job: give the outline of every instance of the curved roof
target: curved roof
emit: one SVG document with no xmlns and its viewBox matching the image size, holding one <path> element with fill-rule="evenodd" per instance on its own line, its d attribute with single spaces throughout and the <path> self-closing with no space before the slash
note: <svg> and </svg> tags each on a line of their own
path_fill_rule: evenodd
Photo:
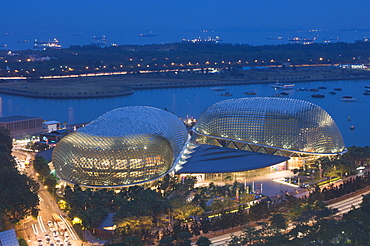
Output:
<svg viewBox="0 0 370 246">
<path fill-rule="evenodd" d="M 287 98 L 265 97 L 254 97 L 252 98 L 242 98 L 225 100 L 212 105 L 202 113 L 194 127 L 195 132 L 212 137 L 236 140 L 258 145 L 293 151 L 317 154 L 333 154 L 342 152 L 345 148 L 341 134 L 335 122 L 327 112 L 318 106 L 310 102 L 296 99 Z"/>
<path fill-rule="evenodd" d="M 113 110 L 101 116 L 84 127 L 64 137 L 56 146 L 52 157 L 56 172 L 60 178 L 70 183 L 91 187 L 103 187 L 132 185 L 156 179 L 166 174 L 173 168 L 175 159 L 177 159 L 188 140 L 188 133 L 182 121 L 176 116 L 166 111 L 151 107 L 133 106 Z"/>
<path fill-rule="evenodd" d="M 240 150 L 203 144 L 196 147 L 193 153 L 191 153 L 182 168 L 177 171 L 177 173 L 221 173 L 238 172 L 252 170 L 271 166 L 289 160 L 289 157 L 280 156 Z"/>
</svg>

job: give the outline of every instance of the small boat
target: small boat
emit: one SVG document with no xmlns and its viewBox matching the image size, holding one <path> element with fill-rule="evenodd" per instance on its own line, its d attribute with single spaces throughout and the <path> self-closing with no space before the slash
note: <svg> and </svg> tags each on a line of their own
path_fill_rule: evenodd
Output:
<svg viewBox="0 0 370 246">
<path fill-rule="evenodd" d="M 248 91 L 243 93 L 246 95 L 254 95 L 258 94 L 254 91 Z"/>
<path fill-rule="evenodd" d="M 348 96 L 344 96 L 340 99 L 342 99 L 342 101 L 356 101 L 356 98 L 355 98 L 351 96 L 350 96 L 346 95 Z"/>
<path fill-rule="evenodd" d="M 334 90 L 341 91 L 343 89 L 341 88 L 334 88 Z"/>
<path fill-rule="evenodd" d="M 370 92 L 370 89 L 367 89 L 364 91 L 369 92 Z"/>
<path fill-rule="evenodd" d="M 283 84 L 279 82 L 277 82 L 272 85 L 271 86 L 271 87 L 281 89 L 293 89 L 295 86 L 295 84 Z"/>
<path fill-rule="evenodd" d="M 282 95 L 280 94 L 276 94 L 272 95 L 272 97 L 282 97 Z"/>
<path fill-rule="evenodd" d="M 334 95 L 336 95 L 336 92 L 332 91 L 330 92 L 329 93 L 329 94 Z"/>
<path fill-rule="evenodd" d="M 289 93 L 287 92 L 282 92 L 279 94 L 284 95 L 289 95 Z"/>
<path fill-rule="evenodd" d="M 355 126 L 353 125 L 349 127 L 351 128 L 349 129 L 354 130 L 355 128 Z"/>
<path fill-rule="evenodd" d="M 370 88 L 370 85 L 366 85 L 366 86 L 363 87 L 365 88 Z"/>
<path fill-rule="evenodd" d="M 364 92 L 363 95 L 370 95 L 370 92 Z"/>
<path fill-rule="evenodd" d="M 229 92 L 224 92 L 226 93 L 222 93 L 221 96 L 232 96 L 233 94 Z"/>
<path fill-rule="evenodd" d="M 296 91 L 305 91 L 307 89 L 303 88 L 300 88 L 296 89 Z"/>
<path fill-rule="evenodd" d="M 212 87 L 209 89 L 216 91 L 223 91 L 227 89 L 223 87 L 222 87 Z"/>
<path fill-rule="evenodd" d="M 315 92 L 319 91 L 317 90 L 319 89 L 313 88 L 311 89 L 310 90 L 310 91 Z"/>
<path fill-rule="evenodd" d="M 327 89 L 327 87 L 321 86 L 322 87 L 318 87 L 318 89 Z"/>
<path fill-rule="evenodd" d="M 326 96 L 322 94 L 312 94 L 311 97 L 316 98 L 323 98 Z"/>
</svg>

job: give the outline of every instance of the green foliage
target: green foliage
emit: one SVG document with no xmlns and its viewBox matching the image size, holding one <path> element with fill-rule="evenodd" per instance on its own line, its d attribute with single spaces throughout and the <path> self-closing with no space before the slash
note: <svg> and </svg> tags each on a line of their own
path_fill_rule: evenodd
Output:
<svg viewBox="0 0 370 246">
<path fill-rule="evenodd" d="M 28 244 L 26 240 L 24 238 L 20 237 L 19 239 L 18 237 L 19 246 L 28 246 Z"/>
<path fill-rule="evenodd" d="M 7 129 L 0 127 L 0 144 L 2 145 L 1 152 L 5 152 L 6 153 L 11 154 L 12 146 L 12 138 L 10 136 L 10 131 Z"/>
<path fill-rule="evenodd" d="M 16 224 L 21 220 L 29 216 L 37 216 L 39 200 L 37 194 L 39 188 L 39 184 L 25 175 L 19 173 L 15 166 L 15 162 L 12 156 L 11 157 L 12 141 L 9 131 L 0 127 L 0 178 L 0 215 L 5 216 L 12 224 Z"/>
<path fill-rule="evenodd" d="M 203 237 L 203 236 L 199 238 L 196 243 L 197 246 L 208 246 L 212 244 L 210 240 L 206 237 Z"/>
<path fill-rule="evenodd" d="M 288 224 L 287 225 L 287 220 L 283 214 L 273 214 L 270 220 L 271 225 L 272 227 L 277 229 L 280 230 L 286 229 Z"/>
<path fill-rule="evenodd" d="M 28 216 L 37 216 L 38 212 L 38 208 L 39 200 L 37 194 L 38 188 L 38 183 L 37 183 L 26 176 L 18 173 L 17 170 L 9 168 L 0 169 L 0 177 L 2 177 L 0 180 L 0 213 L 7 216 L 7 217 L 11 223 L 15 224 Z"/>
</svg>

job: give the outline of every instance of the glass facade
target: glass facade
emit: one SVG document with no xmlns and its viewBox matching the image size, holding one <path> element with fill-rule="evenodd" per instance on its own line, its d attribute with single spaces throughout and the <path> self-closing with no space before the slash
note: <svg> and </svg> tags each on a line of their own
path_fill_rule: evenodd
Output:
<svg viewBox="0 0 370 246">
<path fill-rule="evenodd" d="M 175 161 L 181 153 L 188 140 L 188 133 L 182 121 L 176 116 L 166 111 L 150 107 L 135 106 L 116 109 L 101 116 L 84 127 L 66 136 L 58 143 L 53 152 L 52 161 L 58 176 L 66 182 L 89 187 L 110 187 L 134 185 L 159 178 L 172 170 Z"/>
<path fill-rule="evenodd" d="M 200 140 L 205 138 L 213 138 L 231 140 L 247 143 L 258 146 L 265 146 L 278 149 L 313 154 L 335 154 L 343 152 L 345 149 L 344 143 L 340 132 L 334 121 L 328 113 L 318 106 L 310 102 L 296 99 L 269 97 L 254 97 L 252 98 L 244 98 L 224 100 L 213 105 L 208 108 L 202 113 L 194 127 L 194 132 L 201 135 Z"/>
</svg>

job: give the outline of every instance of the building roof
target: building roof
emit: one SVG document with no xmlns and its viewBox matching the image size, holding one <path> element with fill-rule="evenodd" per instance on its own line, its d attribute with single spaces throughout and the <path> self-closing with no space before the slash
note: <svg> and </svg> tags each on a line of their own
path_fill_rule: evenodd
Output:
<svg viewBox="0 0 370 246">
<path fill-rule="evenodd" d="M 9 116 L 7 117 L 0 117 L 0 122 L 8 122 L 21 121 L 23 120 L 36 119 L 41 117 L 37 117 L 21 116 Z"/>
<path fill-rule="evenodd" d="M 14 229 L 11 229 L 6 231 L 0 232 L 0 245 L 19 246 L 19 243 Z"/>
<path fill-rule="evenodd" d="M 252 170 L 266 167 L 286 161 L 290 159 L 289 157 L 280 156 L 240 150 L 203 144 L 205 145 L 199 145 L 186 161 L 182 168 L 177 173 L 221 173 L 236 172 Z"/>
<path fill-rule="evenodd" d="M 250 97 L 225 100 L 214 104 L 209 107 L 200 115 L 194 128 L 194 132 L 202 134 L 211 138 L 219 138 L 227 140 L 235 140 L 247 143 L 253 144 L 291 151 L 313 154 L 336 154 L 341 153 L 346 149 L 340 132 L 336 124 L 330 115 L 319 106 L 307 101 L 289 98 L 265 97 Z"/>
<path fill-rule="evenodd" d="M 111 231 L 114 226 L 114 221 L 113 223 L 114 215 L 117 213 L 108 213 L 107 215 L 101 223 L 97 228 L 102 230 L 106 230 Z"/>
<path fill-rule="evenodd" d="M 87 187 L 105 188 L 138 184 L 160 178 L 175 168 L 175 164 L 189 139 L 186 127 L 178 117 L 171 113 L 157 108 L 141 106 L 129 106 L 110 111 L 99 117 L 84 127 L 63 137 L 56 146 L 53 152 L 52 158 L 57 174 L 60 179 L 70 183 L 77 184 Z"/>
<path fill-rule="evenodd" d="M 51 121 L 46 121 L 42 123 L 48 125 L 56 124 L 60 124 L 60 122 L 53 120 L 49 120 Z"/>
</svg>

